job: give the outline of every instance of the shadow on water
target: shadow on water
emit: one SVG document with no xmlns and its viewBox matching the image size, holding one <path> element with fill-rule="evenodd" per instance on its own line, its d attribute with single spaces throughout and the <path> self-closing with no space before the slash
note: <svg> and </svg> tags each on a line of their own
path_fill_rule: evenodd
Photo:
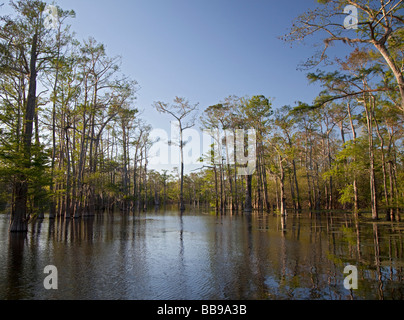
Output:
<svg viewBox="0 0 404 320">
<path fill-rule="evenodd" d="M 6 232 L 7 216 L 0 216 L 0 255 L 7 258 L 0 260 L 0 299 L 117 299 L 126 300 L 161 299 L 165 300 L 278 299 L 329 299 L 333 300 L 346 299 L 403 299 L 403 271 L 404 265 L 403 240 L 404 224 L 395 222 L 376 222 L 358 218 L 348 212 L 289 212 L 285 216 L 263 213 L 244 214 L 228 213 L 222 215 L 201 211 L 188 211 L 184 213 L 154 209 L 150 212 L 106 213 L 80 219 L 37 220 L 33 222 L 27 235 L 10 235 Z M 59 289 L 55 291 L 44 290 L 44 268 L 48 265 L 57 266 L 59 275 Z M 359 286 L 357 290 L 345 290 L 344 285 L 344 268 L 348 265 L 357 266 Z"/>
</svg>

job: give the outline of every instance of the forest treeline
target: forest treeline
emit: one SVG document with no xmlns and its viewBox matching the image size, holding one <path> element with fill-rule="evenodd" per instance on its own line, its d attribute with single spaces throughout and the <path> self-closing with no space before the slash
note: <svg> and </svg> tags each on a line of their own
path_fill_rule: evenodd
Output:
<svg viewBox="0 0 404 320">
<path fill-rule="evenodd" d="M 346 1 L 362 9 L 362 22 L 355 31 L 342 28 L 341 14 L 345 1 L 325 1 L 314 11 L 309 11 L 296 19 L 290 33 L 281 38 L 293 44 L 315 33 L 325 32 L 324 51 L 308 60 L 306 66 L 312 67 L 307 81 L 320 83 L 324 89 L 312 104 L 300 102 L 293 106 L 273 106 L 273 98 L 260 95 L 249 97 L 230 96 L 203 111 L 199 122 L 194 117 L 198 105 L 192 105 L 184 98 L 176 98 L 173 105 L 157 101 L 153 107 L 162 113 L 170 114 L 179 122 L 181 151 L 185 144 L 183 131 L 199 125 L 200 129 L 219 129 L 226 133 L 219 145 L 235 138 L 237 129 L 256 129 L 256 167 L 253 174 L 241 176 L 236 173 L 241 166 L 234 158 L 235 151 L 224 148 L 221 162 L 214 161 L 191 174 L 185 174 L 183 160 L 173 172 L 150 170 L 151 127 L 142 118 L 142 112 L 136 106 L 136 98 L 139 87 L 136 81 L 124 75 L 120 66 L 120 58 L 109 57 L 103 45 L 92 38 L 78 42 L 67 23 L 76 13 L 58 8 L 58 24 L 52 28 L 46 22 L 46 3 L 34 0 L 10 1 L 15 15 L 0 17 L 0 209 L 11 213 L 10 232 L 26 232 L 30 219 L 48 217 L 78 218 L 106 210 L 145 210 L 151 207 L 178 203 L 183 210 L 185 206 L 213 208 L 219 212 L 264 210 L 284 213 L 289 209 L 370 211 L 374 219 L 398 220 L 404 204 L 403 119 L 404 107 L 404 21 L 402 1 Z M 353 48 L 348 56 L 329 60 L 327 54 L 333 42 L 341 42 Z M 322 70 L 319 64 L 325 61 L 329 62 Z M 205 156 L 210 162 L 212 153 Z"/>
</svg>

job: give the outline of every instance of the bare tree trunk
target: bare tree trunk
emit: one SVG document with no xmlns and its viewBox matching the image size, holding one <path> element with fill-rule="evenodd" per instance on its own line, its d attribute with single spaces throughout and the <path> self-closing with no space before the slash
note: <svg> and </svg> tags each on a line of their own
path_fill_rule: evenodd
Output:
<svg viewBox="0 0 404 320">
<path fill-rule="evenodd" d="M 356 171 L 354 171 L 353 178 L 354 198 L 354 211 L 357 216 L 359 209 L 359 197 L 358 193 L 357 180 Z M 350 121 L 351 128 L 353 137 L 353 142 L 355 146 L 356 144 L 357 135 L 356 132 L 355 127 L 353 121 L 352 112 L 351 107 L 349 102 L 348 101 L 347 108 Z M 356 161 L 355 157 L 352 161 Z"/>
<path fill-rule="evenodd" d="M 280 208 L 281 214 L 283 217 L 286 213 L 286 206 L 285 187 L 285 173 L 284 169 L 282 156 L 279 153 L 278 157 L 279 161 L 280 173 Z"/>
<path fill-rule="evenodd" d="M 56 71 L 54 84 L 53 91 L 52 118 L 52 149 L 51 172 L 51 179 L 50 188 L 52 193 L 50 205 L 50 209 L 49 218 L 54 220 L 56 212 L 56 207 L 55 194 L 56 192 L 54 180 L 55 176 L 54 172 L 55 172 L 56 145 L 56 108 L 57 92 L 57 88 L 59 77 L 59 70 L 60 48 L 60 28 L 59 26 L 58 39 L 58 49 L 56 61 Z"/>
<path fill-rule="evenodd" d="M 233 149 L 234 161 L 234 189 L 235 193 L 234 197 L 235 201 L 235 208 L 237 212 L 239 210 L 238 191 L 238 181 L 237 176 L 238 172 L 237 163 L 237 152 L 236 148 L 237 144 L 236 132 L 234 130 L 233 135 L 233 143 L 234 151 Z"/>
<path fill-rule="evenodd" d="M 263 176 L 263 180 L 264 186 L 263 184 L 264 190 L 264 198 L 266 211 L 269 212 L 271 211 L 269 198 L 268 189 L 268 184 L 267 180 L 266 167 L 264 162 L 263 164 L 263 173 L 262 171 Z"/>
<path fill-rule="evenodd" d="M 148 168 L 147 157 L 147 146 L 145 145 L 144 157 L 145 161 L 144 170 L 144 203 L 143 208 L 144 212 L 146 212 L 148 208 L 148 188 L 147 184 L 148 180 L 147 173 Z"/>
<path fill-rule="evenodd" d="M 17 181 L 14 187 L 14 191 L 15 197 L 14 196 L 15 204 L 14 209 L 11 216 L 10 227 L 10 232 L 14 233 L 23 232 L 27 232 L 28 230 L 27 204 L 27 200 L 28 186 L 26 182 L 24 182 L 24 177 L 20 177 L 19 180 L 21 181 Z"/>
<path fill-rule="evenodd" d="M 328 201 L 329 203 L 329 210 L 333 210 L 334 209 L 334 205 L 333 188 L 333 179 L 331 175 L 329 178 L 329 180 L 330 192 Z M 332 166 L 332 158 L 331 153 L 330 138 L 328 133 L 327 140 L 328 159 L 329 170 L 331 170 Z"/>
<path fill-rule="evenodd" d="M 275 195 L 276 197 L 276 210 L 280 211 L 280 202 L 279 189 L 278 176 L 276 176 L 275 179 L 276 189 L 275 187 L 276 191 Z"/>
<path fill-rule="evenodd" d="M 137 160 L 138 154 L 138 146 L 136 146 L 136 150 L 134 158 L 134 171 L 133 182 L 134 186 L 133 193 L 133 206 L 134 210 L 136 210 L 138 201 L 138 188 L 137 190 L 138 181 L 137 183 L 138 177 L 138 158 Z"/>
<path fill-rule="evenodd" d="M 124 160 L 123 167 L 123 173 L 122 177 L 123 187 L 123 192 L 124 196 L 123 203 L 123 211 L 127 212 L 128 208 L 128 194 L 129 196 L 128 189 L 128 172 L 127 153 L 128 153 L 127 148 L 127 136 L 126 129 L 127 129 L 125 125 L 122 120 L 122 126 L 123 154 L 123 162 Z"/>
<path fill-rule="evenodd" d="M 392 128 L 388 128 L 389 138 L 389 144 L 388 148 L 389 162 L 388 160 L 389 168 L 389 177 L 390 197 L 390 202 L 391 206 L 390 211 L 390 217 L 391 221 L 394 221 L 395 219 L 394 204 L 396 196 L 398 195 L 394 187 L 394 167 L 393 163 L 394 159 L 394 155 L 392 154 L 393 140 L 393 132 Z M 399 210 L 397 206 L 397 213 L 398 213 L 398 209 Z M 398 202 L 397 200 L 397 205 L 398 207 Z"/>
<path fill-rule="evenodd" d="M 394 155 L 394 159 L 392 163 L 393 171 L 393 178 L 394 186 L 396 197 L 399 197 L 399 192 L 397 180 L 397 162 L 396 155 Z M 399 201 L 396 201 L 396 221 L 400 222 L 401 220 L 400 209 L 399 205 Z M 402 193 L 402 197 L 404 197 L 404 193 Z"/>
<path fill-rule="evenodd" d="M 306 139 L 305 154 L 305 158 L 306 172 L 306 176 L 308 187 L 308 194 L 309 208 L 310 210 L 313 209 L 313 203 L 311 189 L 310 174 L 310 170 L 308 160 L 308 138 L 307 136 L 308 134 L 306 130 L 306 134 L 305 141 Z"/>
<path fill-rule="evenodd" d="M 84 183 L 83 185 L 84 177 L 84 170 L 85 166 L 87 149 L 88 145 L 88 139 L 86 138 L 87 134 L 87 125 L 88 121 L 87 116 L 88 92 L 87 78 L 85 78 L 84 85 L 85 86 L 84 90 L 85 94 L 83 106 L 82 122 L 83 127 L 81 131 L 80 144 L 80 150 L 79 161 L 77 164 L 78 167 L 76 171 L 77 173 L 77 194 L 75 195 L 74 216 L 76 219 L 81 217 L 84 205 Z"/>
<path fill-rule="evenodd" d="M 168 180 L 164 179 L 163 184 L 163 206 L 165 210 L 167 203 L 167 181 Z"/>
<path fill-rule="evenodd" d="M 66 181 L 66 186 L 65 207 L 65 217 L 67 218 L 71 218 L 71 200 L 70 196 L 71 184 L 71 167 L 70 150 L 69 141 L 68 128 L 66 125 L 66 149 L 67 165 L 66 172 L 67 170 Z"/>
<path fill-rule="evenodd" d="M 74 117 L 72 129 L 73 129 L 72 144 L 72 149 L 70 159 L 71 159 L 72 177 L 72 189 L 71 194 L 72 198 L 70 200 L 70 206 L 71 214 L 72 218 L 75 218 L 75 199 L 77 187 L 77 182 L 76 180 L 77 176 L 75 158 L 73 152 L 76 148 L 76 118 Z"/>
<path fill-rule="evenodd" d="M 220 211 L 219 210 L 219 198 L 218 181 L 218 177 L 217 168 L 215 164 L 214 163 L 213 170 L 214 168 L 215 184 L 215 204 L 216 212 Z"/>
<path fill-rule="evenodd" d="M 233 177 L 231 172 L 230 159 L 230 155 L 227 141 L 231 138 L 227 136 L 227 132 L 225 130 L 225 135 L 226 145 L 225 143 L 226 149 L 226 154 L 227 170 L 227 174 L 230 188 L 229 199 L 229 207 L 233 212 L 234 208 L 234 202 L 233 183 Z"/>
<path fill-rule="evenodd" d="M 367 122 L 368 135 L 369 145 L 370 171 L 370 181 L 371 199 L 371 203 L 372 217 L 374 220 L 378 220 L 378 206 L 376 190 L 376 185 L 374 152 L 373 132 L 372 117 L 372 103 L 373 102 L 369 101 L 371 110 L 369 110 L 367 100 L 364 96 L 364 104 Z"/>
<path fill-rule="evenodd" d="M 180 186 L 180 209 L 181 213 L 185 211 L 184 197 L 183 193 L 184 185 L 184 146 L 183 135 L 183 131 L 182 127 L 181 122 L 179 122 L 180 132 L 180 151 L 181 159 Z"/>
<path fill-rule="evenodd" d="M 260 142 L 257 141 L 256 145 L 256 149 L 258 152 L 256 167 L 257 173 L 257 206 L 256 206 L 259 211 L 261 211 L 263 208 L 262 186 L 263 185 L 261 168 L 261 156 L 260 158 L 261 152 L 261 147 Z"/>
<path fill-rule="evenodd" d="M 252 211 L 252 175 L 247 175 L 246 180 L 246 195 L 244 211 L 247 213 L 251 213 Z"/>
<path fill-rule="evenodd" d="M 390 198 L 390 202 L 391 206 L 390 211 L 390 220 L 393 221 L 395 220 L 395 215 L 393 206 L 394 202 L 395 194 L 394 190 L 393 171 L 393 166 L 391 161 L 389 161 L 389 178 Z"/>
<path fill-rule="evenodd" d="M 296 194 L 297 210 L 302 210 L 302 208 L 300 200 L 300 194 L 298 181 L 297 177 L 296 162 L 294 158 L 292 161 L 293 173 L 295 186 Z"/>
<path fill-rule="evenodd" d="M 385 142 L 383 137 L 381 134 L 377 120 L 374 115 L 374 109 L 373 112 L 373 116 L 376 127 L 376 131 L 378 135 L 381 144 L 380 146 L 381 150 L 383 181 L 384 193 L 385 203 L 387 208 L 386 211 L 386 221 L 390 220 L 390 214 L 389 209 L 390 211 L 390 205 L 388 193 L 387 182 L 387 178 L 386 163 L 384 145 L 385 147 Z M 374 103 L 375 99 L 373 99 Z"/>
<path fill-rule="evenodd" d="M 138 197 L 138 203 L 137 201 L 138 210 L 139 212 L 142 208 L 143 201 L 142 199 L 142 195 L 144 182 L 143 167 L 142 168 L 143 162 L 143 151 L 141 148 L 140 153 L 140 163 L 139 174 L 139 178 Z"/>
<path fill-rule="evenodd" d="M 28 98 L 26 106 L 26 110 L 24 128 L 24 157 L 26 169 L 29 169 L 31 165 L 31 152 L 33 128 L 33 124 L 35 115 L 36 107 L 37 69 L 37 50 L 38 34 L 34 34 L 32 42 L 31 51 L 30 70 L 29 89 Z M 13 233 L 16 232 L 28 232 L 28 226 L 27 208 L 28 192 L 28 183 L 26 175 L 21 175 L 15 187 L 15 207 L 14 214 L 11 215 L 11 219 L 9 231 Z"/>
<path fill-rule="evenodd" d="M 223 159 L 219 167 L 220 185 L 220 210 L 223 214 L 223 212 L 225 208 L 225 198 L 224 181 L 224 174 L 223 163 Z"/>
</svg>

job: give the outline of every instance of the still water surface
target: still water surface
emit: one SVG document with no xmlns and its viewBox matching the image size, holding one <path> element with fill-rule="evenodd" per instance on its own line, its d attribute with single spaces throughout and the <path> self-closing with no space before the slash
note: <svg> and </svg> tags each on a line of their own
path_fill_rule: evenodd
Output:
<svg viewBox="0 0 404 320">
<path fill-rule="evenodd" d="M 36 222 L 30 226 L 30 232 L 25 237 L 8 235 L 9 216 L 0 214 L 0 299 L 58 300 L 209 300 L 318 299 L 322 300 L 357 299 L 404 299 L 403 269 L 404 265 L 403 238 L 404 224 L 366 221 L 357 222 L 350 213 L 304 213 L 289 215 L 285 221 L 280 217 L 266 214 L 218 216 L 201 212 L 180 214 L 173 211 L 142 214 L 102 214 L 76 221 L 50 221 Z M 344 267 L 352 264 L 359 269 L 358 290 L 349 291 L 344 288 Z M 44 269 L 48 264 L 58 267 L 58 290 L 45 290 L 43 284 L 45 278 Z"/>
</svg>

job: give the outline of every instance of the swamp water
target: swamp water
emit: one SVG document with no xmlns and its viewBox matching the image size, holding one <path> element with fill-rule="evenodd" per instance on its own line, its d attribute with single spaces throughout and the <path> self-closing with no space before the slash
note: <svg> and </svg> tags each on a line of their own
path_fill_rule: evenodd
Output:
<svg viewBox="0 0 404 320">
<path fill-rule="evenodd" d="M 357 221 L 350 212 L 290 214 L 286 219 L 271 214 L 231 215 L 218 216 L 202 212 L 187 212 L 182 215 L 174 211 L 135 214 L 105 213 L 75 221 L 71 220 L 39 221 L 32 223 L 28 235 L 8 235 L 9 215 L 0 215 L 0 299 L 57 300 L 238 300 L 345 300 L 349 299 L 368 300 L 390 299 L 404 300 L 404 282 L 403 277 L 404 259 L 403 244 L 404 223 L 375 222 L 363 220 Z M 58 273 L 58 290 L 48 290 L 44 289 L 44 268 L 49 265 L 56 266 Z M 347 290 L 344 286 L 344 268 L 350 264 L 358 269 L 358 290 Z"/>
</svg>

